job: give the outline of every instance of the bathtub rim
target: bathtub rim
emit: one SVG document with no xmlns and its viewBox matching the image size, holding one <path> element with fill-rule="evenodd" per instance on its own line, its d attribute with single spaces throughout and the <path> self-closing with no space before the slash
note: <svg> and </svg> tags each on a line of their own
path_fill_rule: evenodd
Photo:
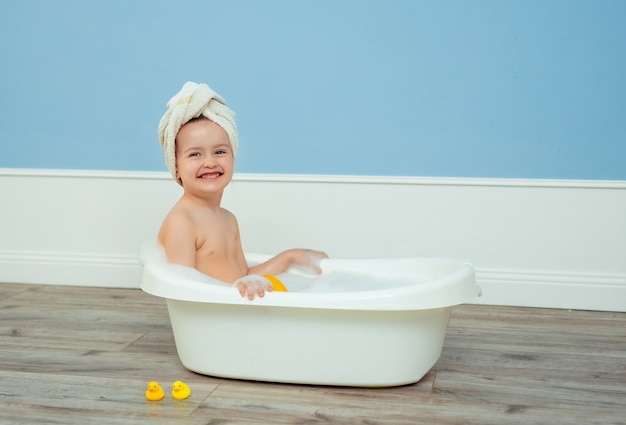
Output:
<svg viewBox="0 0 626 425">
<path fill-rule="evenodd" d="M 282 307 L 352 310 L 372 310 L 395 311 L 419 310 L 448 307 L 469 302 L 480 296 L 480 288 L 475 281 L 475 271 L 473 265 L 465 261 L 449 258 L 431 257 L 377 259 L 334 259 L 324 260 L 325 264 L 339 267 L 343 264 L 354 264 L 359 261 L 395 262 L 399 261 L 426 262 L 436 262 L 456 267 L 455 271 L 439 278 L 403 287 L 361 291 L 308 293 L 296 292 L 273 292 L 252 301 L 242 297 L 230 284 L 210 278 L 194 269 L 169 263 L 160 258 L 155 249 L 161 246 L 154 240 L 145 243 L 140 252 L 140 261 L 143 265 L 141 288 L 146 293 L 166 299 L 204 303 L 244 305 L 257 305 Z M 270 256 L 255 254 L 246 254 L 247 261 L 262 261 Z M 206 280 L 210 280 L 216 285 L 206 285 Z"/>
</svg>

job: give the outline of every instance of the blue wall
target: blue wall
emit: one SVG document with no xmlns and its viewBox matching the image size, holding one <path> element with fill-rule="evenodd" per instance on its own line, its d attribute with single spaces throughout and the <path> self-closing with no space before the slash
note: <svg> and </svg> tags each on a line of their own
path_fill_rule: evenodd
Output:
<svg viewBox="0 0 626 425">
<path fill-rule="evenodd" d="M 604 179 L 626 180 L 626 0 L 481 0 L 470 1 L 362 0 L 104 1 L 3 1 L 0 17 L 1 104 L 0 123 L 0 167 L 81 169 L 166 170 L 155 130 L 168 100 L 187 79 L 207 83 L 224 96 L 237 115 L 241 139 L 238 172 L 485 177 Z"/>
</svg>

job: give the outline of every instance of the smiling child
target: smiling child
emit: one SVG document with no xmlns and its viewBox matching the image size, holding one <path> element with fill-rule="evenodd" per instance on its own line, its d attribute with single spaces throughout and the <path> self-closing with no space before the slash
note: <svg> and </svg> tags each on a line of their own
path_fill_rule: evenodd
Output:
<svg viewBox="0 0 626 425">
<path fill-rule="evenodd" d="M 214 278 L 233 284 L 243 296 L 247 296 L 251 301 L 256 296 L 262 297 L 272 289 L 271 283 L 261 275 L 275 275 L 283 272 L 293 265 L 304 267 L 317 274 L 321 273 L 318 262 L 328 256 L 322 252 L 304 249 L 290 249 L 279 254 L 264 263 L 248 268 L 243 252 L 237 220 L 233 214 L 220 206 L 223 192 L 232 179 L 238 143 L 235 115 L 226 105 L 225 100 L 206 85 L 187 82 L 180 91 L 167 103 L 168 109 L 159 124 L 159 138 L 165 151 L 166 161 L 172 175 L 183 188 L 184 193 L 163 221 L 158 237 L 170 262 L 194 268 Z"/>
</svg>

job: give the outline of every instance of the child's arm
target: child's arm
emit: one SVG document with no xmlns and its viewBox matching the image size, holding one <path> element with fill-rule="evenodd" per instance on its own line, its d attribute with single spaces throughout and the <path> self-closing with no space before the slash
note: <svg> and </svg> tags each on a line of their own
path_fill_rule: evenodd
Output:
<svg viewBox="0 0 626 425">
<path fill-rule="evenodd" d="M 267 274 L 276 275 L 285 272 L 290 266 L 297 266 L 312 274 L 321 274 L 320 261 L 328 257 L 325 253 L 317 251 L 301 249 L 292 249 L 283 252 L 263 263 L 249 268 L 247 275 L 237 280 L 234 285 L 239 291 L 242 297 L 247 296 L 249 300 L 253 300 L 256 296 L 263 297 L 266 292 L 272 292 L 271 282 L 263 276 Z"/>
<path fill-rule="evenodd" d="M 266 292 L 272 292 L 272 286 L 270 281 L 262 275 L 270 274 L 273 275 L 282 273 L 287 269 L 293 260 L 291 257 L 295 255 L 290 250 L 282 253 L 261 264 L 247 268 L 247 275 L 238 279 L 234 284 L 242 297 L 246 297 L 250 300 L 254 300 L 255 296 L 264 297 Z"/>
<path fill-rule="evenodd" d="M 164 248 L 168 261 L 172 263 L 190 267 L 197 268 L 196 243 L 196 237 L 194 232 L 193 223 L 180 214 L 167 216 L 163 223 L 159 235 L 159 241 Z"/>
<path fill-rule="evenodd" d="M 253 274 L 260 275 L 268 274 L 275 275 L 285 272 L 289 267 L 294 266 L 300 267 L 313 274 L 321 274 L 322 270 L 319 265 L 322 259 L 329 257 L 323 252 L 306 249 L 290 249 L 279 254 L 264 263 L 251 267 L 247 270 L 249 275 Z"/>
</svg>

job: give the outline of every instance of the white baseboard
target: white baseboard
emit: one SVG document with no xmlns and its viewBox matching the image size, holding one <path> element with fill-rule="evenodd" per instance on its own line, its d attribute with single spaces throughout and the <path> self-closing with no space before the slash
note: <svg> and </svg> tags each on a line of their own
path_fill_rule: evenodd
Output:
<svg viewBox="0 0 626 425">
<path fill-rule="evenodd" d="M 324 249 L 333 257 L 447 256 L 463 258 L 475 264 L 484 295 L 476 302 L 482 304 L 618 311 L 626 311 L 626 182 L 395 177 L 236 175 L 224 198 L 224 203 L 238 218 L 246 252 L 273 253 L 296 245 Z M 0 282 L 138 288 L 141 271 L 136 255 L 141 243 L 155 235 L 162 219 L 182 192 L 166 172 L 138 172 L 0 169 Z"/>
<path fill-rule="evenodd" d="M 28 284 L 33 283 L 59 285 L 128 288 L 138 288 L 137 282 L 141 279 L 141 269 L 136 256 L 114 256 L 102 254 L 61 253 L 41 252 L 6 252 L 0 252 L 0 282 L 21 283 Z"/>
<path fill-rule="evenodd" d="M 476 304 L 516 306 L 547 308 L 610 311 L 626 312 L 626 280 L 624 275 L 617 275 L 557 273 L 532 273 L 527 271 L 511 270 L 506 271 L 502 270 L 477 269 L 477 280 L 483 291 L 483 296 L 474 303 Z"/>
</svg>

